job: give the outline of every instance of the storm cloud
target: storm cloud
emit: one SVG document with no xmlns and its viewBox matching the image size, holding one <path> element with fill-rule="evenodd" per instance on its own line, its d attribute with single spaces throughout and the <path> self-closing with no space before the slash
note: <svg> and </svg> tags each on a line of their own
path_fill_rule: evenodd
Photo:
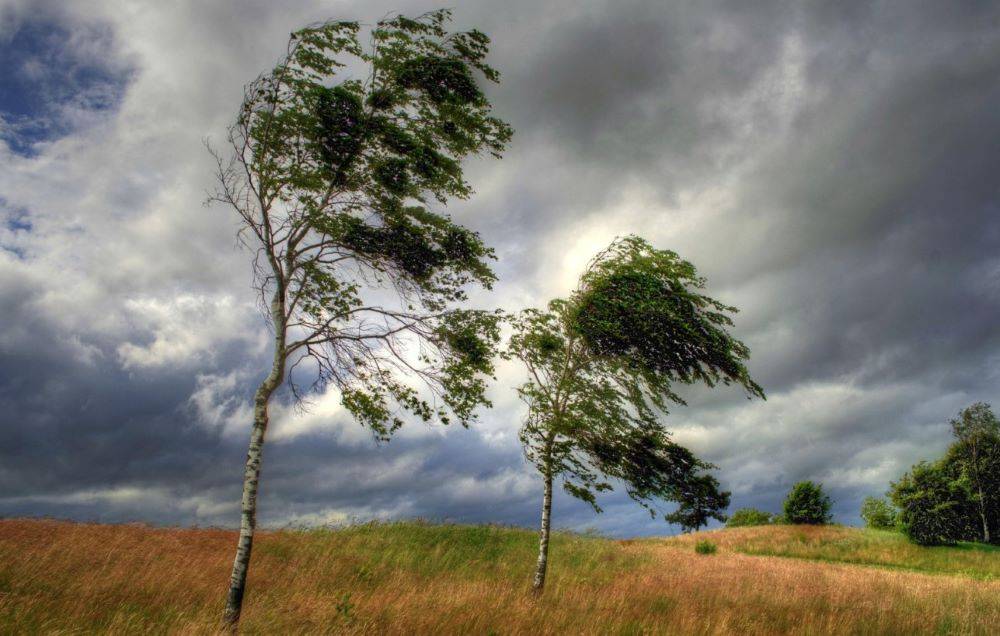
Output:
<svg viewBox="0 0 1000 636">
<path fill-rule="evenodd" d="M 515 127 L 515 138 L 503 161 L 473 160 L 467 167 L 476 195 L 447 209 L 497 249 L 497 287 L 472 294 L 474 305 L 516 310 L 568 293 L 588 258 L 617 235 L 634 232 L 693 261 L 707 278 L 709 293 L 741 309 L 734 332 L 752 347 L 750 367 L 769 399 L 748 402 L 740 391 L 692 389 L 666 419 L 677 439 L 714 463 L 737 508 L 749 504 L 777 512 L 784 492 L 798 479 L 820 480 L 832 491 L 837 520 L 854 524 L 862 497 L 880 493 L 913 462 L 939 454 L 949 442 L 948 419 L 973 400 L 1000 402 L 1000 11 L 995 2 L 509 2 L 458 2 L 455 27 L 479 27 L 493 38 L 491 61 L 504 76 L 489 92 L 498 113 Z M 228 210 L 203 205 L 213 169 L 202 140 L 221 138 L 240 101 L 243 85 L 278 59 L 289 31 L 325 17 L 374 21 L 392 11 L 418 13 L 435 7 L 417 2 L 116 2 L 35 2 L 0 0 L 0 58 L 5 64 L 0 109 L 0 514 L 234 526 L 249 425 L 249 395 L 268 367 L 267 332 L 254 303 L 247 255 L 234 244 L 235 219 Z M 265 455 L 260 521 L 270 526 L 409 517 L 534 525 L 542 483 L 523 460 L 516 434 L 525 411 L 513 392 L 521 371 L 505 362 L 491 394 L 495 405 L 470 429 L 410 424 L 389 443 L 377 444 L 325 393 L 298 407 L 282 395 Z M 597 528 L 621 536 L 671 532 L 619 493 L 603 498 L 603 516 L 564 496 L 556 500 L 556 525 Z"/>
</svg>

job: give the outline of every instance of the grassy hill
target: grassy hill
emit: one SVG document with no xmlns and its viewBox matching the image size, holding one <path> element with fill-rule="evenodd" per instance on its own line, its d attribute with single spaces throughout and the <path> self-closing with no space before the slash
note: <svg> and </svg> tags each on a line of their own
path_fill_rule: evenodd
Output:
<svg viewBox="0 0 1000 636">
<path fill-rule="evenodd" d="M 987 548 L 919 548 L 894 534 L 839 527 L 818 528 L 786 526 L 714 531 L 676 538 L 623 541 L 561 533 L 554 536 L 549 587 L 540 599 L 529 593 L 529 579 L 535 557 L 536 537 L 531 531 L 496 527 L 398 523 L 366 525 L 338 530 L 262 532 L 255 548 L 242 627 L 246 633 L 495 634 L 796 633 L 989 634 L 1000 624 L 1000 551 Z M 0 520 L 0 633 L 212 633 L 218 622 L 235 542 L 234 532 L 214 529 L 157 529 L 134 525 L 95 525 L 36 520 Z M 720 546 L 716 555 L 700 555 L 692 548 L 699 539 L 709 539 Z"/>
</svg>

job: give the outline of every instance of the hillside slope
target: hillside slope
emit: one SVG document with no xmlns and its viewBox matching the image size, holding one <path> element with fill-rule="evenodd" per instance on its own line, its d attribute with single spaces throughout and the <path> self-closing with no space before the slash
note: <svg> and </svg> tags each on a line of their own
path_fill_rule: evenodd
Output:
<svg viewBox="0 0 1000 636">
<path fill-rule="evenodd" d="M 718 543 L 722 548 L 745 554 L 760 556 L 776 556 L 899 569 L 924 573 L 960 575 L 988 581 L 1000 581 L 1000 547 L 980 544 L 962 543 L 956 546 L 928 548 L 914 544 L 899 532 L 855 528 L 842 526 L 798 526 L 781 525 L 738 528 L 670 538 L 669 542 L 691 545 L 698 540 L 707 538 Z"/>
<path fill-rule="evenodd" d="M 774 527 L 705 532 L 680 538 L 622 541 L 566 534 L 554 537 L 549 585 L 541 599 L 530 595 L 529 579 L 535 556 L 535 535 L 526 530 L 492 527 L 399 523 L 366 525 L 339 530 L 263 532 L 255 546 L 243 626 L 244 633 L 632 634 L 649 633 L 990 633 L 1000 622 L 1000 551 L 917 548 L 884 536 L 846 528 Z M 232 531 L 81 524 L 36 520 L 0 520 L 0 633 L 212 633 L 219 617 L 236 535 Z M 892 563 L 892 569 L 802 559 L 847 556 L 862 563 L 864 553 Z M 698 555 L 693 542 L 705 537 L 720 545 L 717 555 Z M 801 557 L 752 556 L 752 551 Z"/>
</svg>

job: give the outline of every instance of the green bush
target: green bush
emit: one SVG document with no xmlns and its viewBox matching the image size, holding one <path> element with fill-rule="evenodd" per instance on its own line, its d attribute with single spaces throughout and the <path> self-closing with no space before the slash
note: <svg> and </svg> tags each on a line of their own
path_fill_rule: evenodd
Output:
<svg viewBox="0 0 1000 636">
<path fill-rule="evenodd" d="M 699 554 L 708 555 L 717 553 L 717 545 L 711 541 L 705 540 L 701 540 L 696 543 L 695 547 L 695 551 Z"/>
<path fill-rule="evenodd" d="M 866 527 L 874 529 L 894 529 L 897 525 L 897 511 L 885 498 L 869 496 L 865 498 L 862 504 L 860 515 L 865 522 Z"/>
<path fill-rule="evenodd" d="M 921 545 L 951 545 L 970 538 L 971 505 L 966 494 L 960 484 L 950 478 L 943 462 L 932 463 L 922 462 L 915 465 L 897 482 L 891 483 L 891 497 L 899 509 L 899 525 L 903 532 L 914 542 Z"/>
<path fill-rule="evenodd" d="M 828 496 L 823 492 L 821 484 L 817 484 L 811 481 L 802 481 L 793 486 L 784 503 L 784 516 L 789 524 L 825 524 L 831 520 L 830 510 L 832 505 Z"/>
<path fill-rule="evenodd" d="M 755 508 L 742 508 L 733 512 L 725 524 L 729 528 L 738 527 L 769 525 L 773 521 L 771 513 L 766 512 Z"/>
</svg>

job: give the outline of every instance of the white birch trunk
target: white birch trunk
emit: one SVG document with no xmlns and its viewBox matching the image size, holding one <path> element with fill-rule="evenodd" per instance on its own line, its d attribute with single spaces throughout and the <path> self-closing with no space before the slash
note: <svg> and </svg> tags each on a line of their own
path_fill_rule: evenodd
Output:
<svg viewBox="0 0 1000 636">
<path fill-rule="evenodd" d="M 268 424 L 268 407 L 270 398 L 283 381 L 286 352 L 283 299 L 276 293 L 272 303 L 271 311 L 275 329 L 275 349 L 271 372 L 256 391 L 254 402 L 254 419 L 245 467 L 241 511 L 241 522 L 236 554 L 232 571 L 224 618 L 224 624 L 234 631 L 240 618 L 256 522 L 256 506 L 264 440 Z"/>
<path fill-rule="evenodd" d="M 989 527 L 985 511 L 985 501 L 982 489 L 980 484 L 979 491 L 979 504 L 980 512 L 983 528 L 983 537 L 984 543 L 990 543 L 990 536 Z"/>
<path fill-rule="evenodd" d="M 973 441 L 972 450 L 972 457 L 974 478 L 978 492 L 978 506 L 983 528 L 983 539 L 984 543 L 990 543 L 990 536 L 985 507 L 985 500 L 982 487 L 982 482 L 980 470 L 978 447 L 978 442 Z"/>
<path fill-rule="evenodd" d="M 544 586 L 547 570 L 547 561 L 550 531 L 550 526 L 552 499 L 552 478 L 551 469 L 547 469 L 545 474 L 543 502 L 539 546 L 539 552 L 533 584 L 533 588 L 536 592 L 540 592 Z"/>
</svg>

